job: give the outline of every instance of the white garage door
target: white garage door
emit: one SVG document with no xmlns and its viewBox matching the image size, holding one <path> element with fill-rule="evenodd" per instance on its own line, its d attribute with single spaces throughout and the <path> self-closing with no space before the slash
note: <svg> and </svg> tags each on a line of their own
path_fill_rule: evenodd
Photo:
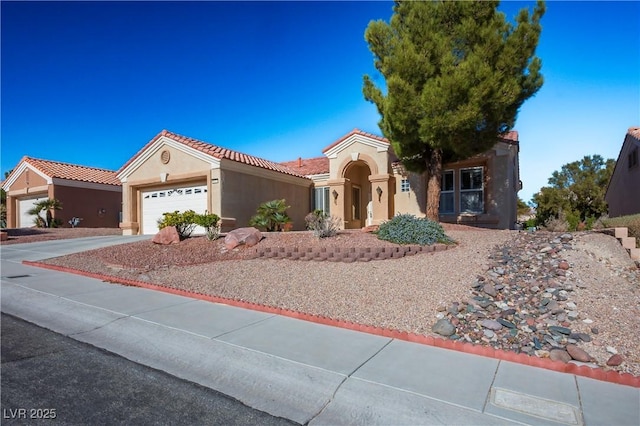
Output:
<svg viewBox="0 0 640 426">
<path fill-rule="evenodd" d="M 194 186 L 176 187 L 151 191 L 142 192 L 142 233 L 154 235 L 158 232 L 157 221 L 163 217 L 163 213 L 167 212 L 193 210 L 197 213 L 204 213 L 207 209 L 207 185 L 192 185 Z M 194 234 L 203 234 L 205 230 L 198 226 L 194 231 Z"/>
<path fill-rule="evenodd" d="M 35 197 L 37 198 L 20 199 L 18 202 L 18 224 L 17 224 L 19 228 L 34 227 L 35 225 L 35 220 L 36 216 L 28 214 L 28 211 L 33 208 L 36 203 L 45 200 L 49 197 L 45 196 Z M 44 217 L 44 211 L 40 216 Z"/>
</svg>

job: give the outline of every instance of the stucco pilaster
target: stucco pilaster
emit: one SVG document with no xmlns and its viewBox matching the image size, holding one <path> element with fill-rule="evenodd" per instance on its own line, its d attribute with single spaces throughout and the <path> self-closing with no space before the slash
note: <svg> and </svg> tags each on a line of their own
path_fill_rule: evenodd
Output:
<svg viewBox="0 0 640 426">
<path fill-rule="evenodd" d="M 346 202 L 345 196 L 347 192 L 346 187 L 348 179 L 343 178 L 339 179 L 332 179 L 327 182 L 329 187 L 331 208 L 330 208 L 332 216 L 335 216 L 341 219 L 342 223 L 342 228 L 346 229 L 345 201 Z"/>
<path fill-rule="evenodd" d="M 390 218 L 390 209 L 393 191 L 392 190 L 393 176 L 386 174 L 378 174 L 376 175 L 370 175 L 368 178 L 371 185 L 373 204 L 373 224 L 378 225 Z"/>
</svg>

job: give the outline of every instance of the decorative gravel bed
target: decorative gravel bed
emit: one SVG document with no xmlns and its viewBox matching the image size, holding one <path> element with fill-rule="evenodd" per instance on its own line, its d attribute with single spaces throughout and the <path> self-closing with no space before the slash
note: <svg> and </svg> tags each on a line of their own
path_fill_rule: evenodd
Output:
<svg viewBox="0 0 640 426">
<path fill-rule="evenodd" d="M 211 242 L 199 236 L 172 246 L 157 246 L 146 240 L 47 260 L 45 263 L 126 279 L 147 282 L 184 290 L 291 310 L 346 321 L 426 335 L 436 335 L 432 328 L 439 319 L 452 318 L 452 304 L 466 303 L 474 297 L 486 298 L 503 310 L 513 309 L 503 320 L 517 323 L 516 331 L 504 337 L 498 332 L 486 333 L 482 316 L 458 318 L 458 339 L 547 358 L 555 347 L 534 346 L 533 336 L 523 326 L 536 323 L 540 330 L 557 339 L 560 345 L 575 344 L 588 354 L 590 365 L 640 376 L 640 273 L 614 238 L 598 233 L 574 233 L 572 240 L 557 242 L 560 234 L 510 231 L 491 231 L 445 225 L 448 235 L 458 243 L 448 250 L 380 261 L 346 263 L 338 262 L 251 258 L 255 252 L 245 248 L 226 251 L 221 240 Z M 257 246 L 276 248 L 282 247 L 369 248 L 393 247 L 397 245 L 378 240 L 375 235 L 358 232 L 344 232 L 337 237 L 319 240 L 308 233 L 269 233 Z M 564 289 L 562 298 L 550 297 L 562 308 L 565 316 L 558 318 L 545 309 L 536 310 L 524 305 L 523 291 L 535 286 L 541 293 L 525 303 L 543 304 L 548 296 Z M 589 341 L 563 339 L 550 331 L 566 332 L 589 334 Z M 478 282 L 492 282 L 496 293 L 493 297 L 482 292 Z M 615 351 L 622 359 L 620 366 L 605 365 Z M 561 261 L 563 275 L 555 274 Z"/>
</svg>

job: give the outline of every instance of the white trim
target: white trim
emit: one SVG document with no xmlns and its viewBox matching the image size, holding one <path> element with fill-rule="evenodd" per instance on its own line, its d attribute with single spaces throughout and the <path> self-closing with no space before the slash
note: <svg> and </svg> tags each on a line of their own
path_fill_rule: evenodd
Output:
<svg viewBox="0 0 640 426">
<path fill-rule="evenodd" d="M 88 189 L 109 191 L 116 192 L 122 192 L 122 186 L 118 185 L 112 185 L 96 183 L 92 182 L 80 181 L 58 178 L 53 178 L 51 182 L 55 185 Z"/>
<path fill-rule="evenodd" d="M 8 179 L 2 184 L 2 189 L 8 192 L 10 187 L 27 168 L 40 176 L 45 179 L 48 185 L 52 183 L 52 178 L 38 170 L 32 165 L 27 162 L 28 161 L 23 161 L 18 167 L 18 168 L 13 171 L 12 176 Z"/>
<path fill-rule="evenodd" d="M 132 174 L 145 162 L 161 149 L 165 145 L 185 153 L 201 160 L 211 165 L 211 169 L 215 169 L 220 167 L 220 159 L 204 153 L 194 148 L 192 148 L 182 143 L 165 136 L 161 136 L 150 146 L 146 149 L 131 163 L 116 176 L 124 183 L 127 182 L 127 178 Z"/>
<path fill-rule="evenodd" d="M 320 174 L 308 175 L 306 177 L 310 179 L 315 183 L 315 182 L 319 182 L 329 180 L 330 176 L 330 173 L 324 173 Z"/>
<path fill-rule="evenodd" d="M 341 142 L 337 145 L 326 151 L 323 153 L 329 158 L 337 158 L 338 153 L 342 151 L 352 145 L 358 143 L 376 148 L 376 152 L 387 152 L 390 145 L 377 139 L 366 136 L 359 134 L 353 134 Z"/>
</svg>

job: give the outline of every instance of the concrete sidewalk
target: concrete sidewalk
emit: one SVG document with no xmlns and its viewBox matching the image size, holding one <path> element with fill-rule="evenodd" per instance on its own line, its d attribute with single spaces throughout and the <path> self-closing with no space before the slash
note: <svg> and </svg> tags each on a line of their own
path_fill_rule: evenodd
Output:
<svg viewBox="0 0 640 426">
<path fill-rule="evenodd" d="M 21 259 L 36 260 L 123 240 L 90 240 L 2 246 L 1 311 L 7 313 L 146 365 L 219 391 L 257 409 L 304 424 L 503 424 L 640 425 L 640 389 L 463 353 L 372 335 L 155 291 L 106 283 L 99 280 L 22 265 Z"/>
</svg>

